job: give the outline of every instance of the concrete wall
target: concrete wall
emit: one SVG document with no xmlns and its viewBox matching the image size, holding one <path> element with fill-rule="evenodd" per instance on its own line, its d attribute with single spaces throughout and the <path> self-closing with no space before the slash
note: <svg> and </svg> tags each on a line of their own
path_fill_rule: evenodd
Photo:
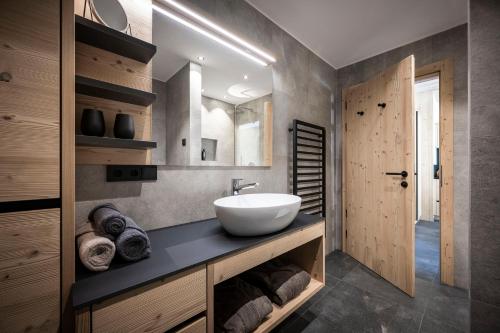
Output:
<svg viewBox="0 0 500 333">
<path fill-rule="evenodd" d="M 166 165 L 166 97 L 166 82 L 154 79 L 153 78 L 152 92 L 156 94 L 156 99 L 152 106 L 152 140 L 157 142 L 157 148 L 152 151 L 152 164 L 159 165 Z"/>
<path fill-rule="evenodd" d="M 276 57 L 277 61 L 272 65 L 273 81 L 273 167 L 248 168 L 242 167 L 175 167 L 159 166 L 157 182 L 137 182 L 109 183 L 105 182 L 105 166 L 78 166 L 76 180 L 77 212 L 77 222 L 84 221 L 87 213 L 95 205 L 102 202 L 113 202 L 125 213 L 133 217 L 138 224 L 148 229 L 152 229 L 174 225 L 215 216 L 212 204 L 213 200 L 230 193 L 231 178 L 244 178 L 248 181 L 258 181 L 261 185 L 255 190 L 261 192 L 290 192 L 291 138 L 288 129 L 295 118 L 327 127 L 327 134 L 331 129 L 332 100 L 335 90 L 335 70 L 252 7 L 243 0 L 194 0 L 186 2 L 207 16 L 208 15 L 237 34 L 266 49 Z M 332 235 L 331 230 L 331 192 L 327 191 L 327 250 L 331 248 Z M 327 136 L 327 153 L 330 151 L 331 136 Z M 327 177 L 327 190 L 331 189 L 330 173 Z M 331 167 L 329 162 L 326 169 Z M 327 161 L 331 160 L 328 154 Z"/>
<path fill-rule="evenodd" d="M 469 50 L 470 70 L 470 110 L 471 178 L 471 332 L 500 332 L 500 176 L 500 12 L 500 0 L 470 0 Z"/>
<path fill-rule="evenodd" d="M 191 115 L 190 86 L 190 62 L 182 68 L 166 82 L 166 124 L 165 128 L 166 144 L 166 165 L 189 165 L 190 161 L 190 119 Z M 181 143 L 184 138 L 187 144 L 183 147 Z"/>
<path fill-rule="evenodd" d="M 469 265 L 468 261 L 469 253 L 469 176 L 468 157 L 469 151 L 467 105 L 467 26 L 463 25 L 381 54 L 338 70 L 338 79 L 336 99 L 336 110 L 334 122 L 336 126 L 335 145 L 335 183 L 334 195 L 336 199 L 334 208 L 337 234 L 336 245 L 341 247 L 341 172 L 341 123 L 341 93 L 342 89 L 364 81 L 368 79 L 411 54 L 415 55 L 415 65 L 418 67 L 450 57 L 454 59 L 454 73 L 455 77 L 454 86 L 454 179 L 455 183 L 454 192 L 454 233 L 455 285 L 467 289 L 469 285 Z"/>
</svg>

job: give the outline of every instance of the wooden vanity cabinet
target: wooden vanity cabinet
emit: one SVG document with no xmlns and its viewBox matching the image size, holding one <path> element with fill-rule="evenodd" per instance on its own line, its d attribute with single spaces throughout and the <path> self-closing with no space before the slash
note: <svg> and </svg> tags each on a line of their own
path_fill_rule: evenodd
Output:
<svg viewBox="0 0 500 333">
<path fill-rule="evenodd" d="M 165 332 L 205 311 L 206 307 L 206 270 L 204 265 L 172 277 L 160 280 L 149 285 L 142 287 L 92 306 L 90 313 L 92 330 L 79 330 L 96 333 L 129 332 Z M 180 332 L 194 332 L 202 326 L 201 322 Z"/>
<path fill-rule="evenodd" d="M 196 267 L 169 277 L 132 290 L 82 309 L 77 310 L 76 321 L 77 332 L 111 332 L 155 332 L 198 333 L 214 331 L 214 285 L 233 277 L 274 258 L 281 258 L 302 268 L 311 275 L 311 281 L 308 287 L 298 296 L 282 307 L 273 304 L 273 313 L 254 331 L 261 333 L 270 331 L 320 290 L 325 284 L 324 261 L 324 247 L 325 221 L 319 222 L 298 228 L 281 236 L 270 237 L 268 241 L 259 242 L 254 246 L 219 257 Z"/>
</svg>

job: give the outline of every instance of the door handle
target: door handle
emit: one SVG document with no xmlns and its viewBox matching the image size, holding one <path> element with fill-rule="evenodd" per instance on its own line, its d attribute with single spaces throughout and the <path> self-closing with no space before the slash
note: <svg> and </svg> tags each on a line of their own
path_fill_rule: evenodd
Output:
<svg viewBox="0 0 500 333">
<path fill-rule="evenodd" d="M 384 174 L 389 175 L 399 175 L 405 178 L 408 176 L 408 172 L 404 170 L 401 172 L 387 172 Z"/>
</svg>

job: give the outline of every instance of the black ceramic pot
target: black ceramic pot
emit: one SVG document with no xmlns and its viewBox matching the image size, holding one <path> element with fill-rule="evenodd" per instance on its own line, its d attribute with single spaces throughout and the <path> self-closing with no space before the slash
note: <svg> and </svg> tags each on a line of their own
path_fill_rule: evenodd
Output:
<svg viewBox="0 0 500 333">
<path fill-rule="evenodd" d="M 133 139 L 135 134 L 134 123 L 133 116 L 132 116 L 128 114 L 122 114 L 120 113 L 116 115 L 114 126 L 114 135 L 116 138 L 127 139 Z"/>
<path fill-rule="evenodd" d="M 81 130 L 82 134 L 89 136 L 96 136 L 100 137 L 104 136 L 105 132 L 105 126 L 104 117 L 102 111 L 94 109 L 84 109 L 82 114 L 81 125 Z"/>
</svg>

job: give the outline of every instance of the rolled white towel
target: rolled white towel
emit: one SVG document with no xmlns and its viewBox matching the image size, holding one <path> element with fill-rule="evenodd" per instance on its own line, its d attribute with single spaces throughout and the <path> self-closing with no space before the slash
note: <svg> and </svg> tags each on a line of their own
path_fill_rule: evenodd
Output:
<svg viewBox="0 0 500 333">
<path fill-rule="evenodd" d="M 92 223 L 85 223 L 78 228 L 77 233 L 77 243 L 80 260 L 86 268 L 92 271 L 103 271 L 108 269 L 116 250 L 114 242 L 103 234 L 95 229 Z"/>
</svg>

